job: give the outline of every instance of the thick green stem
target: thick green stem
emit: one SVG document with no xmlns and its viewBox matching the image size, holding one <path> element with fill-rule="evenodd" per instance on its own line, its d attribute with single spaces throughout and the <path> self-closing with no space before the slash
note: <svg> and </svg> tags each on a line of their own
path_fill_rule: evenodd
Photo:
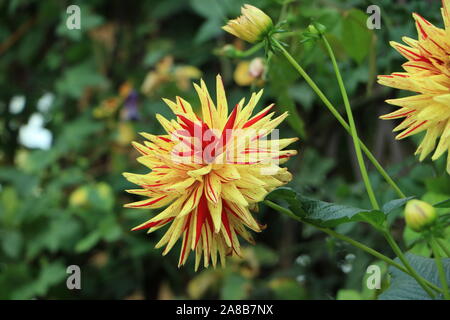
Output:
<svg viewBox="0 0 450 320">
<path fill-rule="evenodd" d="M 327 228 L 323 228 L 306 221 L 305 221 L 295 214 L 290 210 L 278 205 L 272 201 L 266 200 L 263 202 L 268 206 L 275 210 L 285 214 L 295 220 L 312 226 L 334 237 L 346 242 L 362 250 L 383 261 L 390 265 L 395 267 L 405 273 L 411 275 L 410 271 L 390 258 L 375 250 L 353 239 Z M 442 289 L 427 280 L 423 279 L 424 281 L 429 287 L 438 292 L 442 292 Z"/>
<path fill-rule="evenodd" d="M 325 36 L 322 36 L 322 38 L 328 53 L 331 59 L 338 83 L 344 103 L 347 115 L 356 155 L 360 170 L 366 189 L 368 195 L 373 208 L 378 210 L 380 208 L 375 196 L 367 171 L 364 161 L 358 136 L 356 126 L 350 104 L 347 93 L 334 53 Z"/>
<path fill-rule="evenodd" d="M 427 293 L 431 298 L 435 297 L 434 293 L 426 285 L 424 280 L 416 271 L 410 264 L 404 255 L 402 251 L 388 230 L 384 230 L 383 233 L 384 236 L 394 252 L 402 262 L 409 272 L 409 273 Z"/>
<path fill-rule="evenodd" d="M 442 262 L 437 243 L 434 238 L 435 237 L 431 237 L 428 241 L 433 253 L 439 276 L 442 287 L 445 300 L 450 300 L 450 294 L 446 276 Z"/>
<path fill-rule="evenodd" d="M 350 127 L 345 120 L 339 113 L 337 110 L 309 76 L 306 72 L 276 39 L 272 38 L 272 40 L 276 46 L 277 46 L 288 61 L 304 79 L 322 101 L 328 109 L 349 134 L 350 132 L 351 134 Z M 359 139 L 359 143 L 363 151 L 378 171 L 392 188 L 393 188 L 400 197 L 405 198 L 406 196 L 397 185 L 373 155 L 364 143 Z"/>
<path fill-rule="evenodd" d="M 444 242 L 440 239 L 436 239 L 436 241 L 438 244 L 442 249 L 444 251 L 448 258 L 450 258 L 450 252 L 449 250 L 446 246 Z"/>
</svg>

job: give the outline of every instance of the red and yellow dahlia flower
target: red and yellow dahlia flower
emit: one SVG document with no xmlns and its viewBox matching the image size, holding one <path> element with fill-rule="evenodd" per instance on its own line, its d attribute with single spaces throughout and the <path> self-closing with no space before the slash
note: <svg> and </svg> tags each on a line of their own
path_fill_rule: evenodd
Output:
<svg viewBox="0 0 450 320">
<path fill-rule="evenodd" d="M 404 118 L 403 122 L 394 129 L 394 131 L 401 131 L 395 139 L 402 139 L 420 132 L 427 131 L 416 152 L 420 157 L 420 162 L 433 151 L 432 160 L 435 160 L 450 149 L 450 1 L 443 0 L 442 15 L 444 19 L 445 29 L 438 28 L 419 15 L 413 13 L 418 33 L 418 40 L 406 37 L 402 38 L 406 45 L 394 42 L 390 44 L 409 61 L 403 64 L 405 72 L 397 72 L 390 75 L 380 75 L 378 82 L 383 85 L 414 92 L 418 94 L 404 98 L 387 100 L 386 102 L 401 108 L 391 113 L 381 116 L 382 119 L 393 119 Z M 447 160 L 447 172 L 450 173 L 450 156 Z"/>
<path fill-rule="evenodd" d="M 137 160 L 152 170 L 146 175 L 123 173 L 130 182 L 140 185 L 141 189 L 126 190 L 131 193 L 148 197 L 148 199 L 124 205 L 131 208 L 155 209 L 166 207 L 158 214 L 132 230 L 148 229 L 148 233 L 170 224 L 165 234 L 155 247 L 159 248 L 165 246 L 163 255 L 167 254 L 181 236 L 182 243 L 178 266 L 185 265 L 189 250 L 195 251 L 197 269 L 203 255 L 204 266 L 208 268 L 210 260 L 215 267 L 219 256 L 221 263 L 225 265 L 225 256 L 235 254 L 240 255 L 239 235 L 250 243 L 254 242 L 247 228 L 257 232 L 264 228 L 255 219 L 249 210 L 257 209 L 257 203 L 262 200 L 269 191 L 290 181 L 291 175 L 286 168 L 281 168 L 279 164 L 287 161 L 289 157 L 296 154 L 295 150 L 281 150 L 298 139 L 267 139 L 269 134 L 273 137 L 277 132 L 276 127 L 287 117 L 287 113 L 272 119 L 274 112 L 270 113 L 272 104 L 251 118 L 251 114 L 262 94 L 262 89 L 258 94 L 253 93 L 245 107 L 243 98 L 228 115 L 227 101 L 221 77 L 217 75 L 217 100 L 214 104 L 203 81 L 198 85 L 194 84 L 200 100 L 202 114 L 201 118 L 194 112 L 192 106 L 182 98 L 177 97 L 176 101 L 164 100 L 177 117 L 173 120 L 168 120 L 157 114 L 157 118 L 167 134 L 161 135 L 141 134 L 148 140 L 141 144 L 133 142 L 134 146 L 142 156 Z"/>
</svg>

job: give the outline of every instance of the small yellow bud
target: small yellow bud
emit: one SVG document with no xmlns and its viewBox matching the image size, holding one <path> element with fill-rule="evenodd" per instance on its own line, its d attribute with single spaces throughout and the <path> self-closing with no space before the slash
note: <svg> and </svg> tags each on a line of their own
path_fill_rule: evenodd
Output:
<svg viewBox="0 0 450 320">
<path fill-rule="evenodd" d="M 69 202 L 70 206 L 75 207 L 81 207 L 87 205 L 88 201 L 88 193 L 86 187 L 83 186 L 78 188 L 72 192 L 69 198 Z"/>
<path fill-rule="evenodd" d="M 241 9 L 242 15 L 235 19 L 228 21 L 227 25 L 223 26 L 222 29 L 234 35 L 239 38 L 248 42 L 253 43 L 258 42 L 264 39 L 264 38 L 273 27 L 273 23 L 270 17 L 261 10 L 253 6 L 246 4 Z"/>
<path fill-rule="evenodd" d="M 426 227 L 431 225 L 437 218 L 437 214 L 435 208 L 426 202 L 418 200 L 410 200 L 406 205 L 404 213 L 405 215 L 406 224 L 413 230 L 418 232 L 422 230 Z"/>
</svg>

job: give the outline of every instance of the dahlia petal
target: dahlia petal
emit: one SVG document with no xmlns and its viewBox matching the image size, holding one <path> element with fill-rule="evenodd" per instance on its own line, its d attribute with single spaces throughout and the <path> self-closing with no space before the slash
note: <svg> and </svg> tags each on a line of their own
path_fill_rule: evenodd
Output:
<svg viewBox="0 0 450 320">
<path fill-rule="evenodd" d="M 398 106 L 410 108 L 421 108 L 425 107 L 429 104 L 430 98 L 433 96 L 424 94 L 419 94 L 421 95 L 416 95 L 402 98 L 385 100 L 387 103 Z"/>
<path fill-rule="evenodd" d="M 442 136 L 437 147 L 432 157 L 433 162 L 434 161 L 441 157 L 447 150 L 448 153 L 448 149 L 450 148 L 450 140 L 448 139 L 443 139 Z"/>
<path fill-rule="evenodd" d="M 186 200 L 188 198 L 189 194 L 187 194 L 177 199 L 161 212 L 151 219 L 148 221 L 155 221 L 173 217 L 176 217 L 181 209 L 182 206 Z"/>
<path fill-rule="evenodd" d="M 217 175 L 213 174 L 208 174 L 210 175 L 205 176 L 205 188 L 206 198 L 210 201 L 216 203 L 220 200 L 219 199 L 221 191 L 221 184 L 220 179 Z"/>
<path fill-rule="evenodd" d="M 201 180 L 201 177 L 211 172 L 213 166 L 209 165 L 208 166 L 202 167 L 198 169 L 192 170 L 187 172 L 188 175 L 198 180 Z"/>
<path fill-rule="evenodd" d="M 183 205 L 181 210 L 178 215 L 180 217 L 190 213 L 194 209 L 198 206 L 200 199 L 203 193 L 203 186 L 201 182 L 199 185 L 197 185 L 193 186 L 191 193 L 187 200 Z"/>
<path fill-rule="evenodd" d="M 219 201 L 216 203 L 208 201 L 207 204 L 214 229 L 214 233 L 218 233 L 220 231 L 221 227 L 221 215 L 223 211 L 222 208 L 222 201 Z"/>
<path fill-rule="evenodd" d="M 149 148 L 143 145 L 133 141 L 132 144 L 138 152 L 142 154 L 143 155 L 148 155 L 152 153 L 152 150 Z"/>
<path fill-rule="evenodd" d="M 441 119 L 445 119 L 450 117 L 450 109 L 448 106 L 440 104 L 434 103 L 430 103 L 429 107 L 426 108 L 421 111 L 417 114 L 417 119 L 419 120 L 438 121 Z"/>
<path fill-rule="evenodd" d="M 202 231 L 202 229 L 205 224 L 207 216 L 209 212 L 207 201 L 204 193 L 203 193 L 196 211 L 196 218 L 195 237 L 195 241 L 192 242 L 192 249 L 194 249 L 198 244 Z"/>
<path fill-rule="evenodd" d="M 189 215 L 186 221 L 186 223 L 184 229 L 184 233 L 181 250 L 178 266 L 179 267 L 185 264 L 188 255 L 187 253 L 189 250 L 189 243 L 191 242 L 192 234 L 192 220 L 194 219 L 191 219 L 192 215 Z"/>
<path fill-rule="evenodd" d="M 221 214 L 221 224 L 225 227 L 221 229 L 221 231 L 224 237 L 226 243 L 228 247 L 232 247 L 232 230 L 229 223 L 227 213 L 224 211 L 222 211 Z"/>
<path fill-rule="evenodd" d="M 183 226 L 185 222 L 185 218 L 175 218 L 167 231 L 161 239 L 155 246 L 155 248 L 160 248 L 165 245 L 166 245 L 165 249 L 163 250 L 162 255 L 166 255 L 169 252 L 181 235 L 183 231 Z"/>
<path fill-rule="evenodd" d="M 238 118 L 236 122 L 236 128 L 242 128 L 245 122 L 247 122 L 257 104 L 261 97 L 263 93 L 263 89 L 261 89 L 257 94 L 253 93 L 249 101 L 246 106 L 242 109 L 238 116 Z"/>
<path fill-rule="evenodd" d="M 438 138 L 442 131 L 442 126 L 435 126 L 437 127 L 432 127 L 428 129 L 424 138 L 418 148 L 416 152 L 416 154 L 420 154 L 420 156 L 419 161 L 423 161 L 428 154 L 435 148 L 436 144 L 436 139 Z"/>
<path fill-rule="evenodd" d="M 171 218 L 154 221 L 152 221 L 150 220 L 144 223 L 133 228 L 132 231 L 134 231 L 144 229 L 155 228 L 153 227 L 163 226 L 174 219 L 172 216 Z"/>
<path fill-rule="evenodd" d="M 223 81 L 220 75 L 217 75 L 216 80 L 217 109 L 218 115 L 218 119 L 226 119 L 228 114 L 228 105 L 227 101 L 223 84 Z M 218 128 L 222 129 L 224 123 L 223 122 L 218 125 L 222 125 Z"/>
<path fill-rule="evenodd" d="M 270 105 L 255 116 L 244 124 L 243 127 L 244 128 L 251 127 L 251 126 L 259 121 L 267 115 L 269 111 L 273 108 L 274 104 L 272 104 Z"/>
<path fill-rule="evenodd" d="M 240 205 L 240 204 L 228 201 L 223 201 L 223 205 L 224 209 L 242 221 L 245 225 L 251 229 L 256 232 L 260 232 L 262 230 L 261 229 L 259 225 L 251 214 L 246 206 Z"/>
<path fill-rule="evenodd" d="M 194 178 L 189 178 L 176 183 L 171 185 L 167 187 L 166 191 L 172 191 L 183 192 L 188 188 L 194 183 L 196 182 L 196 179 Z"/>
<path fill-rule="evenodd" d="M 211 128 L 217 128 L 217 123 L 216 119 L 218 118 L 218 114 L 215 106 L 208 94 L 203 91 L 203 89 L 196 84 L 194 84 L 194 87 L 200 99 L 202 110 L 202 117 L 206 124 Z"/>
<path fill-rule="evenodd" d="M 181 128 L 181 126 L 175 126 L 174 123 L 166 119 L 161 115 L 160 114 L 156 114 L 156 118 L 161 125 L 168 134 L 176 130 L 180 130 Z"/>
<path fill-rule="evenodd" d="M 415 109 L 403 108 L 401 108 L 391 113 L 384 115 L 380 116 L 381 119 L 393 119 L 402 118 L 407 116 L 410 115 L 416 111 Z"/>
<path fill-rule="evenodd" d="M 172 201 L 172 200 L 176 197 L 167 195 L 162 196 L 148 199 L 135 202 L 129 204 L 125 204 L 124 207 L 131 208 L 140 208 L 145 209 L 154 208 L 158 208 L 162 206 L 166 205 Z"/>
<path fill-rule="evenodd" d="M 247 201 L 247 202 L 252 203 L 263 201 L 266 195 L 267 195 L 267 191 L 264 188 L 260 187 L 254 187 L 252 188 L 242 188 L 241 191 L 242 194 Z"/>
<path fill-rule="evenodd" d="M 396 136 L 396 139 L 402 139 L 412 135 L 418 133 L 427 129 L 427 127 L 425 126 L 427 123 L 427 121 L 422 121 L 418 123 L 417 122 L 409 128 L 403 131 L 403 132 Z"/>
<path fill-rule="evenodd" d="M 224 183 L 222 186 L 222 197 L 226 200 L 238 203 L 239 204 L 246 206 L 248 206 L 248 202 L 245 199 L 242 194 L 233 182 L 228 182 L 230 183 Z"/>
</svg>

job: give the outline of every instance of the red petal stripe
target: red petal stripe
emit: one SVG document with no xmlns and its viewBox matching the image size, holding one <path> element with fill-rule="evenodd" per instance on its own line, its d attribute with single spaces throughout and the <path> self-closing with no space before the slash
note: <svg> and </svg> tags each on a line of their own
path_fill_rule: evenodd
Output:
<svg viewBox="0 0 450 320">
<path fill-rule="evenodd" d="M 173 217 L 165 219 L 150 222 L 140 227 L 133 228 L 132 231 L 142 230 L 143 229 L 148 229 L 157 226 L 163 225 L 173 220 L 175 218 Z"/>
<path fill-rule="evenodd" d="M 412 111 L 407 111 L 407 112 L 396 115 L 391 116 L 387 117 L 383 117 L 383 119 L 393 119 L 397 118 L 404 117 L 409 114 L 414 112 L 416 110 L 410 110 Z"/>
<path fill-rule="evenodd" d="M 177 97 L 177 99 L 181 106 L 184 113 L 186 113 L 186 110 L 183 104 L 181 99 L 179 98 L 181 97 Z"/>
<path fill-rule="evenodd" d="M 137 207 L 142 207 L 146 206 L 151 205 L 158 202 L 163 199 L 167 197 L 169 195 L 165 195 L 161 197 L 147 202 L 139 205 L 133 205 L 130 207 L 139 208 Z"/>
<path fill-rule="evenodd" d="M 203 193 L 200 200 L 197 210 L 197 214 L 196 233 L 195 246 L 196 248 L 201 235 L 202 226 L 204 225 L 207 215 L 209 215 L 209 212 L 206 199 L 204 193 Z"/>
<path fill-rule="evenodd" d="M 268 107 L 267 110 L 251 119 L 244 124 L 243 128 L 246 128 L 254 124 L 260 120 L 265 116 L 267 115 L 269 111 L 273 108 L 273 104 L 272 106 Z"/>
<path fill-rule="evenodd" d="M 400 139 L 404 137 L 410 133 L 414 131 L 420 127 L 427 122 L 429 121 L 425 120 L 409 130 L 398 137 L 398 139 Z"/>
</svg>

